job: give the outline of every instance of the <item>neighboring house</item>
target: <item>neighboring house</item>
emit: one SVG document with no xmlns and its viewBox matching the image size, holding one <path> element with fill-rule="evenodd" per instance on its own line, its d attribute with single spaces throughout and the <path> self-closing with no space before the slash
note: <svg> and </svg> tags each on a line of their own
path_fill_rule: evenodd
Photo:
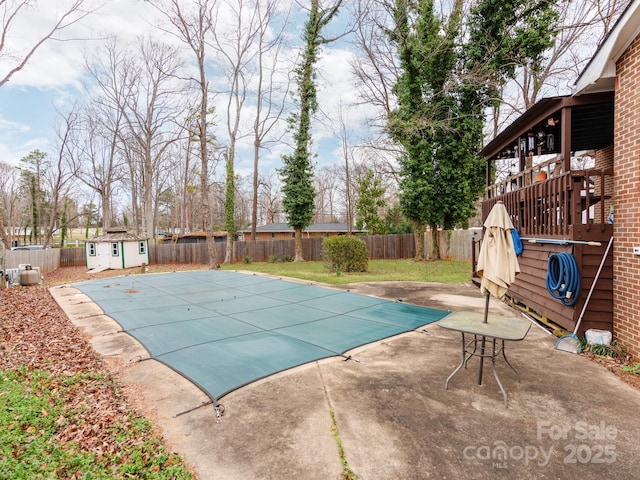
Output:
<svg viewBox="0 0 640 480">
<path fill-rule="evenodd" d="M 513 300 L 571 332 L 578 321 L 609 239 L 614 236 L 613 252 L 608 255 L 592 296 L 585 309 L 580 334 L 590 327 L 612 330 L 617 341 L 640 359 L 640 162 L 640 0 L 633 0 L 577 80 L 573 95 L 542 99 L 496 137 L 480 152 L 487 160 L 487 188 L 482 207 L 484 219 L 496 201 L 503 201 L 522 237 L 538 239 L 538 243 L 527 243 L 520 259 L 521 272 L 508 293 Z M 576 258 L 582 280 L 578 300 L 573 306 L 566 306 L 548 294 L 545 283 L 549 254 L 569 252 Z M 511 159 L 513 170 L 507 178 L 494 182 L 495 162 Z M 566 245 L 543 243 L 546 241 L 568 240 Z M 585 242 L 599 242 L 600 246 L 589 245 Z"/>
<path fill-rule="evenodd" d="M 162 241 L 163 243 L 180 244 L 206 243 L 206 232 L 202 231 L 197 231 L 184 234 L 177 235 L 173 235 L 170 237 L 165 237 Z M 219 243 L 226 242 L 227 236 L 227 231 L 217 231 L 213 233 L 214 242 Z"/>
<path fill-rule="evenodd" d="M 303 230 L 303 238 L 317 238 L 328 237 L 353 233 L 365 233 L 364 231 L 349 229 L 347 224 L 341 223 L 313 223 Z M 256 240 L 276 240 L 291 239 L 295 237 L 295 230 L 286 223 L 273 223 L 256 227 Z M 244 236 L 244 240 L 249 240 L 251 236 L 251 227 L 238 232 Z"/>
<path fill-rule="evenodd" d="M 86 257 L 86 266 L 91 270 L 122 269 L 136 267 L 145 264 L 149 264 L 149 255 L 148 240 L 127 232 L 125 229 L 117 229 L 108 229 L 104 234 L 89 240 L 85 243 Z"/>
</svg>

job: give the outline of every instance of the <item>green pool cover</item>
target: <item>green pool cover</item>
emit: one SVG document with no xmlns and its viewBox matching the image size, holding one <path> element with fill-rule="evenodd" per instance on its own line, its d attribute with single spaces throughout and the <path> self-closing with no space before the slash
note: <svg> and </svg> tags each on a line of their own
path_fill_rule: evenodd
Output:
<svg viewBox="0 0 640 480">
<path fill-rule="evenodd" d="M 139 341 L 153 359 L 161 362 L 190 380 L 205 392 L 214 403 L 223 395 L 260 378 L 319 359 L 342 354 L 358 346 L 415 329 L 444 317 L 448 312 L 331 289 L 256 275 L 216 270 L 195 271 L 115 277 L 78 283 L 73 285 L 88 296 L 127 333 Z"/>
</svg>

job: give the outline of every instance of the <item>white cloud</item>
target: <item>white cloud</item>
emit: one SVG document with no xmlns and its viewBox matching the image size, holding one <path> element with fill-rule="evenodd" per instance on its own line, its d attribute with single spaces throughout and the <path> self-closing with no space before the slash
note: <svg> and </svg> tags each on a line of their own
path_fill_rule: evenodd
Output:
<svg viewBox="0 0 640 480">
<path fill-rule="evenodd" d="M 86 0 L 83 9 L 95 11 L 54 35 L 39 48 L 24 68 L 11 78 L 11 85 L 25 87 L 48 88 L 57 88 L 72 85 L 78 88 L 83 69 L 83 54 L 85 50 L 90 50 L 106 36 L 116 34 L 128 41 L 143 33 L 157 31 L 150 22 L 158 15 L 145 1 L 117 0 Z M 0 78 L 4 77 L 11 67 L 16 66 L 16 59 L 22 59 L 31 48 L 52 29 L 56 20 L 76 0 L 42 0 L 34 3 L 32 7 L 21 10 L 12 29 L 8 33 L 7 44 L 0 59 Z"/>
<path fill-rule="evenodd" d="M 22 123 L 9 120 L 6 119 L 0 115 L 0 138 L 18 133 L 22 134 L 24 133 L 28 133 L 30 129 L 29 126 Z"/>
</svg>

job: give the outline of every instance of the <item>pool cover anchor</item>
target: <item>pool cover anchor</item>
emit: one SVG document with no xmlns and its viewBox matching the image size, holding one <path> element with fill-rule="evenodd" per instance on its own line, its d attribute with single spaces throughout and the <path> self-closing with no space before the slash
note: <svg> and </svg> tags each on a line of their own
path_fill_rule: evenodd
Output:
<svg viewBox="0 0 640 480">
<path fill-rule="evenodd" d="M 221 423 L 221 418 L 224 413 L 224 406 L 220 404 L 216 404 L 214 408 L 216 413 L 216 421 L 217 423 Z"/>
<path fill-rule="evenodd" d="M 342 354 L 339 356 L 343 357 L 343 362 L 345 362 L 351 360 L 361 364 L 363 364 L 365 363 L 350 355 Z"/>
<path fill-rule="evenodd" d="M 214 409 L 216 416 L 216 423 L 221 423 L 221 418 L 224 414 L 225 408 L 223 404 L 217 403 L 212 400 L 208 400 L 210 401 L 203 402 L 199 405 L 178 413 L 173 416 L 175 418 L 192 412 L 201 408 L 215 403 Z"/>
</svg>

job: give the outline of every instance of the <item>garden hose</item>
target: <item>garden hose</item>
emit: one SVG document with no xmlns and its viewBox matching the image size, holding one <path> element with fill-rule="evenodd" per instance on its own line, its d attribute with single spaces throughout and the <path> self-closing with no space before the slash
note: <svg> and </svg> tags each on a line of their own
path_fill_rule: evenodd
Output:
<svg viewBox="0 0 640 480">
<path fill-rule="evenodd" d="M 548 261 L 548 270 L 546 278 L 546 287 L 550 294 L 555 298 L 560 300 L 564 305 L 571 306 L 576 303 L 579 295 L 580 285 L 580 273 L 573 254 L 563 252 L 551 254 Z"/>
</svg>

